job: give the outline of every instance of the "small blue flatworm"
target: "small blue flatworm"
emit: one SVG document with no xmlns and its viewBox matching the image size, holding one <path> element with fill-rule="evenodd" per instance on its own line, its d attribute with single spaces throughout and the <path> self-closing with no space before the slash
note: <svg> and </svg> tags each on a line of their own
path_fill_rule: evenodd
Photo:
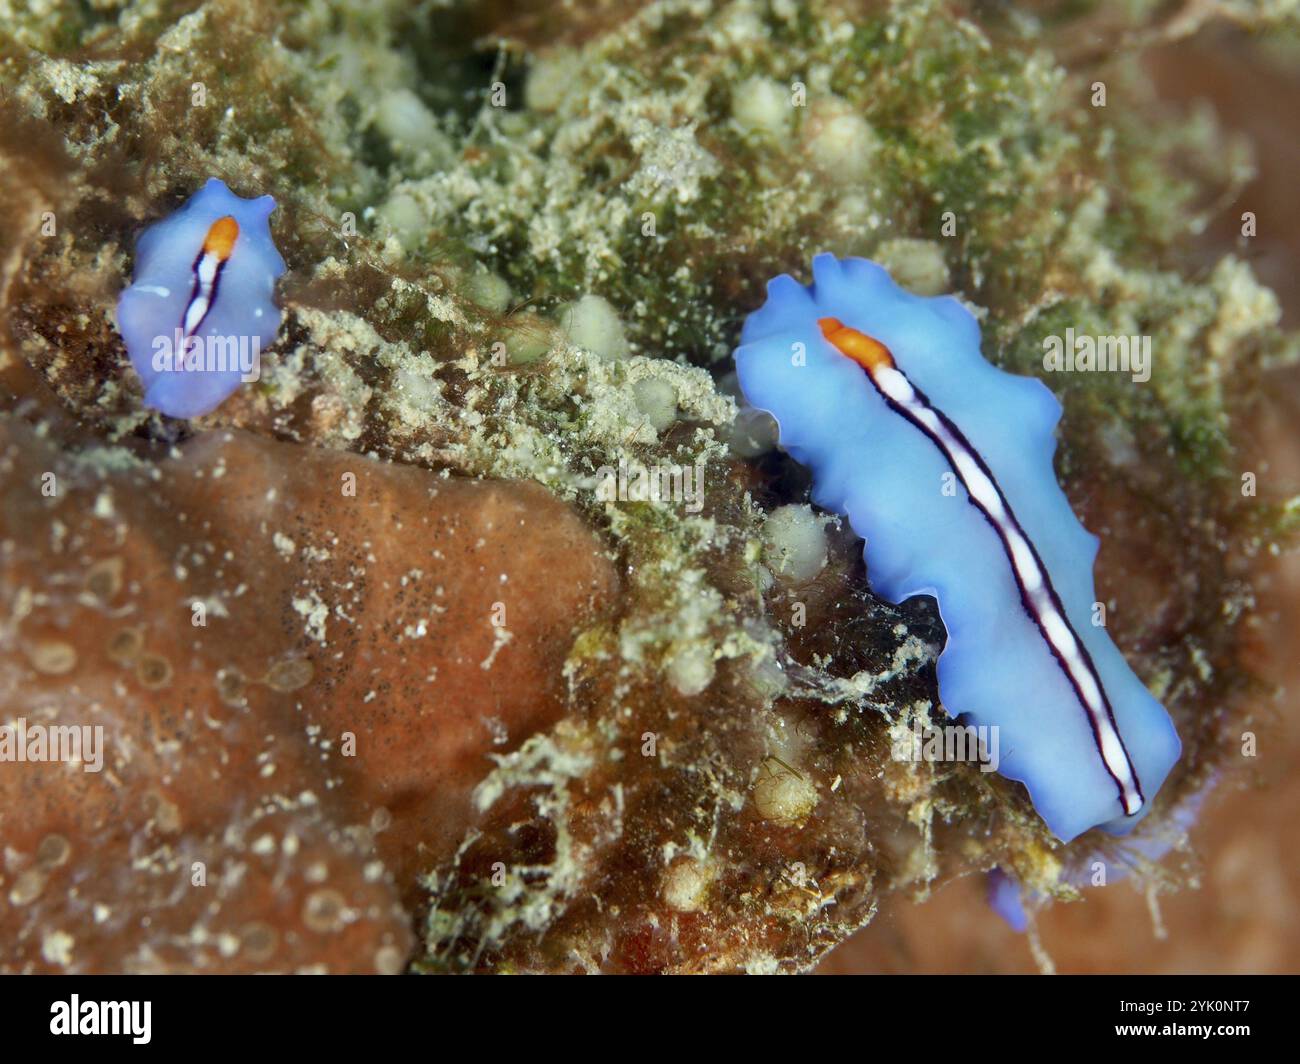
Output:
<svg viewBox="0 0 1300 1064">
<path fill-rule="evenodd" d="M 814 283 L 806 288 L 785 274 L 769 282 L 766 304 L 747 318 L 735 357 L 741 387 L 749 403 L 774 415 L 784 449 L 813 472 L 813 501 L 846 516 L 862 539 L 873 590 L 895 603 L 922 593 L 935 596 L 949 637 L 938 664 L 939 694 L 950 716 L 999 730 L 1002 774 L 1025 783 L 1037 811 L 1056 835 L 1066 842 L 1096 825 L 1122 835 L 1142 816 L 1181 752 L 1169 715 L 1139 680 L 1103 628 L 1093 624 L 1095 537 L 1081 527 L 1055 477 L 1052 464 L 1060 405 L 1042 381 L 1006 374 L 982 358 L 978 323 L 954 297 L 920 298 L 899 288 L 882 267 L 865 260 L 822 254 L 813 260 Z"/>
<path fill-rule="evenodd" d="M 286 267 L 272 240 L 268 219 L 276 204 L 270 195 L 248 200 L 233 194 L 222 181 L 213 177 L 174 214 L 146 229 L 137 240 L 133 282 L 118 299 L 117 320 L 132 362 L 145 387 L 145 404 L 175 418 L 190 418 L 211 412 L 243 382 L 258 379 L 261 349 L 274 341 L 282 318 L 273 298 L 276 280 Z"/>
</svg>

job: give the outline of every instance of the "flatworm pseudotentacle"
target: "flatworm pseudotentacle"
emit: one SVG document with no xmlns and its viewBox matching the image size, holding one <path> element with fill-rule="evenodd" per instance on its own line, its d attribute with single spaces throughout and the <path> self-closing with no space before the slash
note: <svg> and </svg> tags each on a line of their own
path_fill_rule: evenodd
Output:
<svg viewBox="0 0 1300 1064">
<path fill-rule="evenodd" d="M 982 358 L 978 324 L 955 298 L 921 298 L 901 290 L 881 267 L 862 259 L 814 258 L 814 284 L 806 288 L 785 275 L 769 283 L 767 303 L 747 319 L 735 357 L 740 385 L 750 403 L 776 417 L 783 448 L 814 472 L 813 501 L 846 516 L 865 545 L 870 584 L 894 603 L 920 593 L 936 596 L 949 638 L 938 665 L 940 694 L 947 712 L 972 724 L 998 727 L 1001 774 L 1024 782 L 1040 815 L 1057 836 L 1067 841 L 1095 825 L 1122 834 L 1143 815 L 1181 751 L 1173 724 L 1102 629 L 1093 624 L 1095 538 L 1081 527 L 1055 477 L 1052 464 L 1060 405 L 1042 381 L 1005 374 Z M 992 477 L 1031 546 L 1062 610 L 1063 636 L 1047 596 L 1035 607 L 1024 587 L 1030 568 L 1018 567 L 997 525 L 974 501 L 951 456 L 885 393 L 892 387 L 917 393 L 923 403 L 954 426 Z M 901 374 L 875 375 L 828 340 L 829 319 L 877 341 Z M 1088 701 L 1089 676 L 1098 680 L 1104 697 Z M 1079 644 L 1072 669 L 1058 651 Z"/>
<path fill-rule="evenodd" d="M 144 384 L 146 405 L 178 418 L 195 417 L 212 411 L 245 380 L 255 378 L 260 353 L 275 340 L 282 316 L 274 301 L 274 285 L 286 267 L 273 242 L 268 219 L 276 204 L 270 195 L 248 200 L 233 194 L 221 180 L 212 177 L 180 210 L 145 230 L 137 240 L 133 283 L 122 293 L 117 306 L 118 324 L 133 365 Z M 174 350 L 187 350 L 189 368 L 176 369 L 168 358 Z"/>
</svg>

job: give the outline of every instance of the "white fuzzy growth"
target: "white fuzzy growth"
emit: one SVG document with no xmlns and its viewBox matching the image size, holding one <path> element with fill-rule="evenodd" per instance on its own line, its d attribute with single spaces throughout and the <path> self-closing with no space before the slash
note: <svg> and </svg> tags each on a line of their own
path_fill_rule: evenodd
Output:
<svg viewBox="0 0 1300 1064">
<path fill-rule="evenodd" d="M 581 60 L 573 49 L 559 48 L 534 61 L 527 78 L 524 91 L 525 103 L 530 110 L 552 112 L 558 109 L 566 96 L 581 80 Z"/>
<path fill-rule="evenodd" d="M 703 642 L 680 647 L 673 652 L 666 662 L 666 675 L 676 692 L 688 697 L 698 695 L 707 689 L 714 679 L 716 670 L 712 648 Z"/>
<path fill-rule="evenodd" d="M 753 76 L 741 82 L 732 90 L 731 107 L 733 122 L 743 131 L 761 136 L 779 142 L 787 139 L 791 128 L 793 111 L 791 94 L 788 87 L 772 79 L 758 76 Z"/>
<path fill-rule="evenodd" d="M 409 89 L 403 88 L 386 93 L 375 107 L 374 124 L 397 150 L 409 154 L 428 152 L 436 157 L 450 153 L 450 142 L 439 126 L 434 115 L 417 95 Z"/>
<path fill-rule="evenodd" d="M 467 277 L 465 283 L 465 293 L 474 303 L 496 314 L 503 313 L 510 304 L 511 291 L 507 282 L 495 273 L 485 270 L 476 270 Z"/>
<path fill-rule="evenodd" d="M 806 505 L 792 504 L 775 509 L 764 524 L 763 535 L 766 548 L 765 556 L 770 567 L 778 578 L 789 584 L 801 585 L 814 578 L 827 563 L 827 546 L 823 520 Z"/>
<path fill-rule="evenodd" d="M 775 762 L 766 762 L 762 773 L 754 785 L 752 795 L 755 809 L 764 819 L 783 825 L 793 825 L 801 823 L 810 815 L 818 803 L 819 797 L 815 784 L 805 775 L 786 768 Z"/>
<path fill-rule="evenodd" d="M 399 190 L 394 193 L 375 211 L 379 221 L 395 236 L 402 247 L 408 250 L 417 246 L 427 237 L 431 225 L 429 213 L 414 196 L 408 192 Z"/>
<path fill-rule="evenodd" d="M 881 244 L 874 257 L 889 270 L 894 279 L 900 286 L 917 295 L 936 296 L 948 292 L 950 285 L 949 271 L 941 245 L 937 241 L 912 238 L 895 238 Z"/>
<path fill-rule="evenodd" d="M 803 143 L 811 161 L 823 174 L 835 181 L 846 184 L 862 181 L 869 177 L 878 147 L 878 140 L 872 128 L 848 102 L 837 96 L 817 98 L 811 105 L 803 129 Z"/>
<path fill-rule="evenodd" d="M 609 302 L 598 296 L 589 294 L 561 308 L 558 316 L 559 324 L 571 342 L 577 346 L 587 349 L 607 360 L 618 360 L 628 357 L 630 350 L 622 324 L 617 313 Z"/>
<path fill-rule="evenodd" d="M 637 381 L 633 386 L 633 395 L 638 411 L 642 414 L 657 433 L 662 433 L 678 419 L 677 394 L 671 383 L 661 379 L 649 377 Z"/>
</svg>

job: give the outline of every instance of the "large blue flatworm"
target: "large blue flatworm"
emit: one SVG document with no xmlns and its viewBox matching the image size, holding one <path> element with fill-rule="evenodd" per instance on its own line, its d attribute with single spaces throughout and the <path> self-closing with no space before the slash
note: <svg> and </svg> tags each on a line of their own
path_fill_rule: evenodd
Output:
<svg viewBox="0 0 1300 1064">
<path fill-rule="evenodd" d="M 868 261 L 822 254 L 813 259 L 814 283 L 806 288 L 785 274 L 769 282 L 767 302 L 747 319 L 735 357 L 741 387 L 749 403 L 775 416 L 783 448 L 813 472 L 813 501 L 846 516 L 863 540 L 870 584 L 893 603 L 923 593 L 935 596 L 949 637 L 938 663 L 939 697 L 950 716 L 999 730 L 1000 773 L 1025 784 L 1036 809 L 1056 836 L 1067 841 L 1096 825 L 1123 834 L 1144 814 L 1181 751 L 1173 723 L 1096 620 L 1093 566 L 1099 543 L 1078 521 L 1055 477 L 1052 461 L 1061 406 L 1042 381 L 1004 373 L 982 358 L 977 321 L 954 297 L 920 298 L 899 288 L 882 267 Z"/>
</svg>

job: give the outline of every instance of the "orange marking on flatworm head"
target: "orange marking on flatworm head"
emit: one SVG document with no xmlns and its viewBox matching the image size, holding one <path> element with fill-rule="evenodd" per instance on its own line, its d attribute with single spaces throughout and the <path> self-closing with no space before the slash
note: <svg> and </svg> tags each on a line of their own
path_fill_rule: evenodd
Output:
<svg viewBox="0 0 1300 1064">
<path fill-rule="evenodd" d="M 895 367 L 894 359 L 886 346 L 877 340 L 857 330 L 845 326 L 837 318 L 818 318 L 818 324 L 825 338 L 842 353 L 856 362 L 870 373 L 874 373 L 878 369 Z"/>
<path fill-rule="evenodd" d="M 220 261 L 226 261 L 232 253 L 233 247 L 239 234 L 239 226 L 234 216 L 224 216 L 213 223 L 208 232 L 204 242 L 203 249 L 204 254 L 212 254 Z"/>
</svg>

